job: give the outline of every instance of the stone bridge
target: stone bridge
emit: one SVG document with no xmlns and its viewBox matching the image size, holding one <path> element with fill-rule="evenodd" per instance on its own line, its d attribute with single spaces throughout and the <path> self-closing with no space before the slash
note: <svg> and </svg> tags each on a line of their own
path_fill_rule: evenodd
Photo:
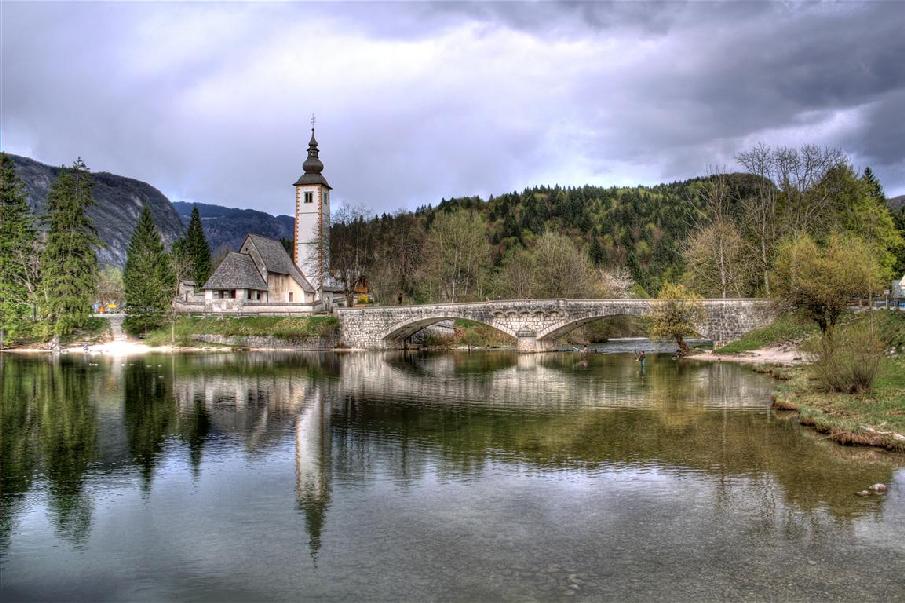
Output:
<svg viewBox="0 0 905 603">
<path fill-rule="evenodd" d="M 403 347 L 404 340 L 429 325 L 449 319 L 465 319 L 485 324 L 517 339 L 519 351 L 541 351 L 552 348 L 553 342 L 570 331 L 592 320 L 615 316 L 646 316 L 660 301 L 650 299 L 598 299 L 588 300 L 553 299 L 549 300 L 520 300 L 404 306 L 337 308 L 343 343 L 352 349 L 383 349 Z M 734 340 L 750 330 L 769 323 L 773 316 L 770 303 L 764 300 L 744 299 L 703 300 L 703 320 L 696 326 L 699 335 L 721 344 Z"/>
</svg>

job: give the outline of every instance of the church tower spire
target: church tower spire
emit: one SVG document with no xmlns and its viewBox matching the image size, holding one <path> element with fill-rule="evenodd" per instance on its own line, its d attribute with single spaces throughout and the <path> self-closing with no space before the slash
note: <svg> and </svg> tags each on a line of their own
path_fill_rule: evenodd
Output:
<svg viewBox="0 0 905 603">
<path fill-rule="evenodd" d="M 332 188 L 322 174 L 324 166 L 319 156 L 318 142 L 315 137 L 314 120 L 312 115 L 311 137 L 308 144 L 307 157 L 303 163 L 303 173 L 294 184 L 296 195 L 294 261 L 306 278 L 321 295 L 329 267 L 328 262 L 330 214 L 329 198 Z"/>
</svg>

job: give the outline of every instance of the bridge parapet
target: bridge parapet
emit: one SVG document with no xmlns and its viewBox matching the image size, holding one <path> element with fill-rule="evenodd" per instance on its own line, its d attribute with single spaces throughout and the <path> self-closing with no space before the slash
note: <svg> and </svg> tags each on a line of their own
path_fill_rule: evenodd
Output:
<svg viewBox="0 0 905 603">
<path fill-rule="evenodd" d="M 342 340 L 348 347 L 363 349 L 384 349 L 402 347 L 403 340 L 426 326 L 445 320 L 461 318 L 486 324 L 518 339 L 518 349 L 525 351 L 538 351 L 549 348 L 555 339 L 592 320 L 618 315 L 647 316 L 660 301 L 647 299 L 590 299 L 586 300 L 554 299 L 550 300 L 509 300 L 489 302 L 343 308 L 336 309 L 341 324 Z M 768 323 L 773 317 L 772 306 L 764 300 L 740 299 L 703 300 L 705 318 L 698 327 L 700 334 L 721 344 L 737 338 L 749 330 Z"/>
</svg>

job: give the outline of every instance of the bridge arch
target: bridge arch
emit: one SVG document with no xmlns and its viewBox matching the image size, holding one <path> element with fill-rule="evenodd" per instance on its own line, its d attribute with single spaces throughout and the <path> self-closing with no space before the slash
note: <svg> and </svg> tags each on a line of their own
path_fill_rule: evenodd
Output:
<svg viewBox="0 0 905 603">
<path fill-rule="evenodd" d="M 552 342 L 580 327 L 598 320 L 623 316 L 634 317 L 650 315 L 651 305 L 635 307 L 631 306 L 625 307 L 601 307 L 598 311 L 593 311 L 577 316 L 563 316 L 558 320 L 547 325 L 537 332 L 537 340 L 544 342 Z"/>
<path fill-rule="evenodd" d="M 388 345 L 385 347 L 392 347 L 393 343 L 400 342 L 414 335 L 426 327 L 446 321 L 454 321 L 458 319 L 464 319 L 484 325 L 494 329 L 512 337 L 516 337 L 516 334 L 509 331 L 497 321 L 493 320 L 479 320 L 469 317 L 450 315 L 441 315 L 424 318 L 413 318 L 405 319 L 395 325 L 390 327 L 382 338 Z"/>
</svg>

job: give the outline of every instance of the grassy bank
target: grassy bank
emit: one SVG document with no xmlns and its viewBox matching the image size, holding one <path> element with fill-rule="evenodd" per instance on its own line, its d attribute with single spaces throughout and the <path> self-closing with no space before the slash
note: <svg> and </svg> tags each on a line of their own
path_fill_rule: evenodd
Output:
<svg viewBox="0 0 905 603">
<path fill-rule="evenodd" d="M 881 446 L 893 450 L 905 452 L 905 355 L 905 313 L 894 311 L 877 311 L 852 314 L 845 317 L 841 323 L 856 329 L 868 327 L 871 321 L 881 335 L 886 346 L 887 356 L 882 359 L 879 371 L 871 391 L 854 394 L 829 392 L 816 380 L 812 366 L 783 367 L 774 374 L 783 380 L 774 393 L 774 407 L 783 410 L 797 411 L 800 424 L 812 427 L 839 443 Z M 799 317 L 786 315 L 767 327 L 753 331 L 740 340 L 716 351 L 726 354 L 739 353 L 782 345 L 801 345 L 820 335 L 817 328 Z"/>
<path fill-rule="evenodd" d="M 826 434 L 835 441 L 846 444 L 874 445 L 905 452 L 905 358 L 901 357 L 883 359 L 879 374 L 871 391 L 863 394 L 845 394 L 818 391 L 807 366 L 790 369 L 787 373 L 791 378 L 780 386 L 775 394 L 774 408 L 798 411 L 801 424 L 814 427 L 817 431 Z"/>
<path fill-rule="evenodd" d="M 769 325 L 749 332 L 739 339 L 722 347 L 715 349 L 714 352 L 720 354 L 737 354 L 764 348 L 785 345 L 796 345 L 817 334 L 819 331 L 815 323 L 797 314 L 789 313 L 781 316 L 775 321 Z"/>
<path fill-rule="evenodd" d="M 172 335 L 176 345 L 184 347 L 198 345 L 197 336 L 206 335 L 215 335 L 227 337 L 275 337 L 293 343 L 316 337 L 329 337 L 338 333 L 338 320 L 332 316 L 288 317 L 178 317 L 172 328 L 168 325 L 148 333 L 144 337 L 145 343 L 152 346 L 170 345 Z"/>
</svg>

